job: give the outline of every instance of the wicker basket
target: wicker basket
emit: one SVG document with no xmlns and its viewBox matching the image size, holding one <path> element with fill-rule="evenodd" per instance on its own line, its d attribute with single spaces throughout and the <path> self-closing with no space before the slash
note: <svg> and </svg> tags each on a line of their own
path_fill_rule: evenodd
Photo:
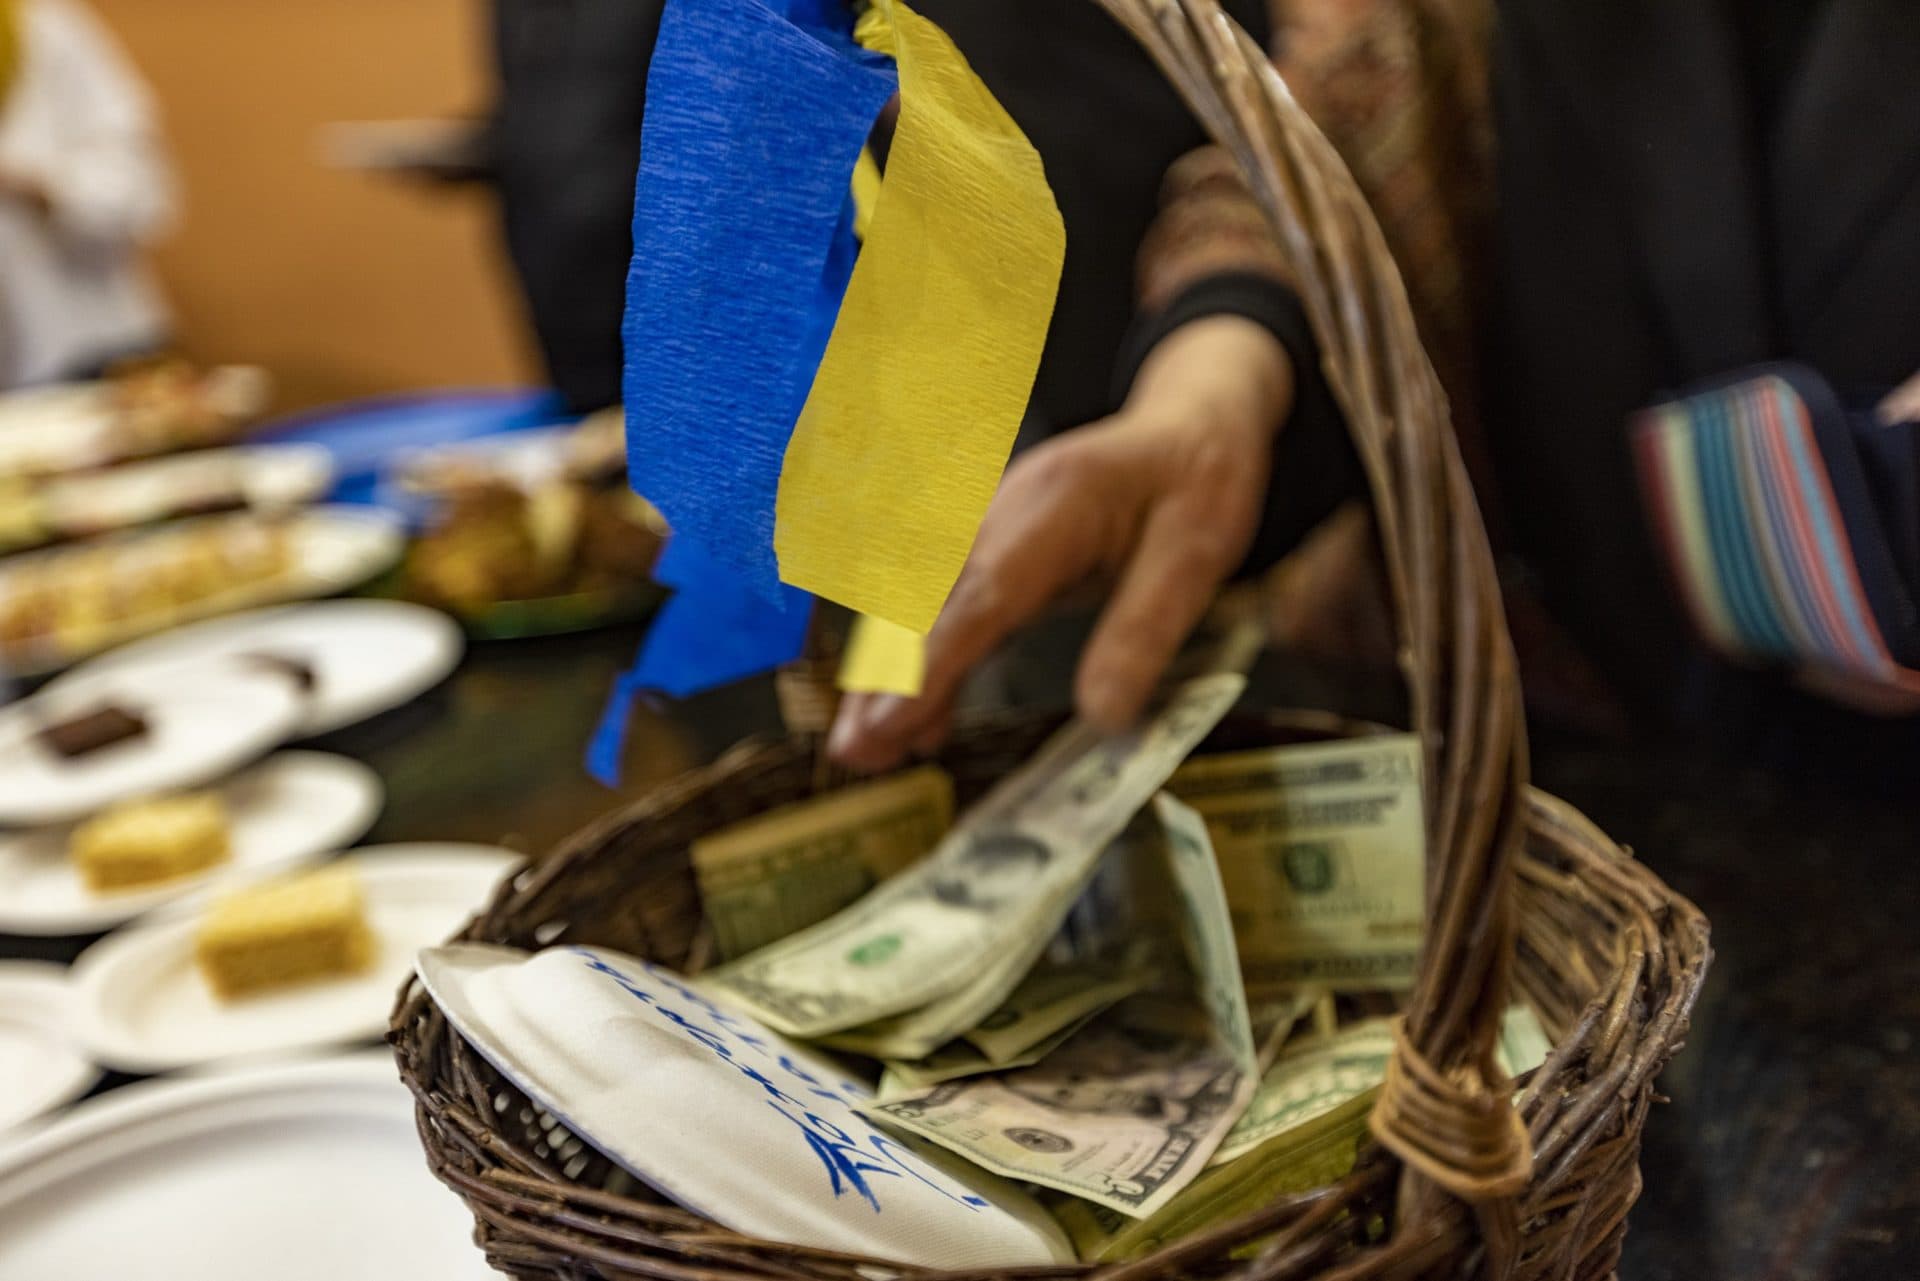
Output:
<svg viewBox="0 0 1920 1281">
<path fill-rule="evenodd" d="M 1357 188 L 1256 46 L 1209 0 L 1098 0 L 1148 48 L 1215 137 L 1232 150 L 1286 248 L 1369 477 L 1397 614 L 1413 723 L 1428 743 L 1429 905 L 1422 969 L 1371 1126 L 1375 1137 L 1350 1177 L 1179 1241 L 1144 1259 L 1099 1270 L 1102 1278 L 1420 1278 L 1479 1274 L 1577 1281 L 1611 1275 L 1640 1181 L 1636 1157 L 1656 1075 L 1676 1048 L 1709 960 L 1705 919 L 1573 810 L 1530 789 L 1515 669 L 1484 535 L 1397 272 Z M 863 1281 L 880 1275 L 961 1277 L 742 1237 L 653 1196 L 544 1116 L 463 1043 L 416 984 L 403 992 L 389 1037 L 418 1105 L 419 1129 L 433 1172 L 466 1200 L 493 1266 L 522 1278 Z M 702 965 L 701 910 L 687 849 L 697 836 L 815 792 L 830 781 L 813 735 L 744 746 L 582 832 L 498 895 L 462 938 L 534 948 L 560 940 L 610 946 L 692 970 Z M 971 726 L 943 755 L 963 801 L 977 795 L 1033 749 L 1053 724 L 1030 715 Z M 1529 1001 L 1555 1039 L 1554 1053 L 1516 1089 L 1499 1073 L 1492 1046 L 1511 992 Z M 1244 746 L 1298 737 L 1297 725 L 1279 719 L 1228 723 L 1211 746 Z M 1095 1270 L 1063 1266 L 1020 1275 L 1070 1277 Z"/>
</svg>

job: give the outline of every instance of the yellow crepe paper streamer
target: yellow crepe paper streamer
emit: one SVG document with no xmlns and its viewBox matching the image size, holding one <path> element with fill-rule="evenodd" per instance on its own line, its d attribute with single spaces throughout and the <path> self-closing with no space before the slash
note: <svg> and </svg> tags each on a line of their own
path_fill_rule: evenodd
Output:
<svg viewBox="0 0 1920 1281">
<path fill-rule="evenodd" d="M 838 687 L 845 692 L 885 693 L 911 697 L 918 696 L 924 684 L 925 638 L 920 634 L 868 614 L 855 616 L 837 678 Z M 870 149 L 863 148 L 852 177 L 852 196 L 855 207 L 854 233 L 864 242 L 868 237 L 882 176 Z"/>
<path fill-rule="evenodd" d="M 867 239 L 882 179 L 880 171 L 870 148 L 863 147 L 851 179 L 851 194 L 855 207 L 854 234 L 863 242 Z"/>
<path fill-rule="evenodd" d="M 924 682 L 925 637 L 901 626 L 867 615 L 856 615 L 836 682 L 846 692 L 882 693 L 913 697 L 920 693 Z M 864 242 L 868 237 L 882 176 L 870 149 L 863 148 L 852 177 L 851 191 L 855 207 L 854 233 Z"/>
<path fill-rule="evenodd" d="M 1038 154 L 943 33 L 897 0 L 874 0 L 855 31 L 863 45 L 894 55 L 899 73 L 901 110 L 872 222 L 811 392 L 787 448 L 776 501 L 775 549 L 784 581 L 923 635 L 931 628 L 964 562 L 1027 406 L 1058 285 L 1066 236 Z"/>
<path fill-rule="evenodd" d="M 925 667 L 925 638 L 920 634 L 873 616 L 860 615 L 855 618 L 838 675 L 837 685 L 844 691 L 893 694 L 914 698 L 922 691 Z"/>
</svg>

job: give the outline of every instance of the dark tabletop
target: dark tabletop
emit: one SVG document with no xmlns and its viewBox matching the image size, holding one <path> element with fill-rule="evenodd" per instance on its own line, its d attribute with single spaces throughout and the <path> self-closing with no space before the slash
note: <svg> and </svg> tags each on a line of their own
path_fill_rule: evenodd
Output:
<svg viewBox="0 0 1920 1281">
<path fill-rule="evenodd" d="M 1650 1118 L 1644 1166 L 1646 1191 L 1634 1215 L 1622 1275 L 1628 1281 L 1871 1281 L 1920 1277 L 1920 956 L 1913 925 L 1920 899 L 1920 788 L 1859 785 L 1843 771 L 1817 777 L 1719 763 L 1681 748 L 1624 748 L 1550 740 L 1536 744 L 1536 781 L 1581 806 L 1712 918 L 1717 957 L 1686 1048 L 1662 1080 L 1673 1101 Z M 536 854 L 628 796 L 711 756 L 744 734 L 775 726 L 772 694 L 762 683 L 706 696 L 675 708 L 636 712 L 622 787 L 612 793 L 587 778 L 579 763 L 612 676 L 631 658 L 637 633 L 617 630 L 566 638 L 478 645 L 455 677 L 416 703 L 313 744 L 365 759 L 386 779 L 388 806 L 367 841 L 462 840 L 498 843 Z M 0 955 L 71 959 L 88 940 L 0 939 Z"/>
</svg>

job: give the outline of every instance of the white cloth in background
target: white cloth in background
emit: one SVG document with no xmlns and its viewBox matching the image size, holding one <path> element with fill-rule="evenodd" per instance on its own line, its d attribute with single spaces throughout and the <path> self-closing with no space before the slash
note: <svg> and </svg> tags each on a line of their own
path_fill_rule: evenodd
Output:
<svg viewBox="0 0 1920 1281">
<path fill-rule="evenodd" d="M 122 352 L 157 344 L 167 328 L 164 306 L 140 259 L 142 244 L 163 229 L 174 213 L 174 183 L 148 92 L 101 22 L 77 0 L 24 0 L 20 8 L 21 64 L 14 86 L 0 106 L 0 174 L 45 186 L 53 211 L 47 218 L 0 188 L 0 389 L 54 379 Z"/>
</svg>

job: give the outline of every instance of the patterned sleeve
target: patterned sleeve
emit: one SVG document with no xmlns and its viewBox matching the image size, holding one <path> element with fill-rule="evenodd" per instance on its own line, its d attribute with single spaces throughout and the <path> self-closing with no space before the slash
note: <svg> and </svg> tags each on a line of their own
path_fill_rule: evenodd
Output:
<svg viewBox="0 0 1920 1281">
<path fill-rule="evenodd" d="M 1232 159 L 1222 147 L 1210 145 L 1186 154 L 1171 167 L 1162 186 L 1162 209 L 1143 241 L 1138 261 L 1138 305 L 1143 312 L 1159 312 L 1200 281 L 1226 274 L 1262 276 L 1284 285 L 1292 281 L 1285 260 L 1261 209 L 1245 185 Z"/>
<path fill-rule="evenodd" d="M 1368 198 L 1405 277 L 1424 339 L 1461 417 L 1472 418 L 1475 297 L 1471 293 L 1489 209 L 1491 150 L 1485 67 L 1488 0 L 1271 0 L 1274 63 L 1299 101 L 1340 153 Z M 1138 305 L 1148 314 L 1169 306 L 1183 294 L 1217 275 L 1260 276 L 1285 286 L 1291 278 L 1282 252 L 1228 153 L 1213 145 L 1185 155 L 1171 168 L 1164 182 L 1160 215 L 1143 242 L 1137 265 Z"/>
</svg>

